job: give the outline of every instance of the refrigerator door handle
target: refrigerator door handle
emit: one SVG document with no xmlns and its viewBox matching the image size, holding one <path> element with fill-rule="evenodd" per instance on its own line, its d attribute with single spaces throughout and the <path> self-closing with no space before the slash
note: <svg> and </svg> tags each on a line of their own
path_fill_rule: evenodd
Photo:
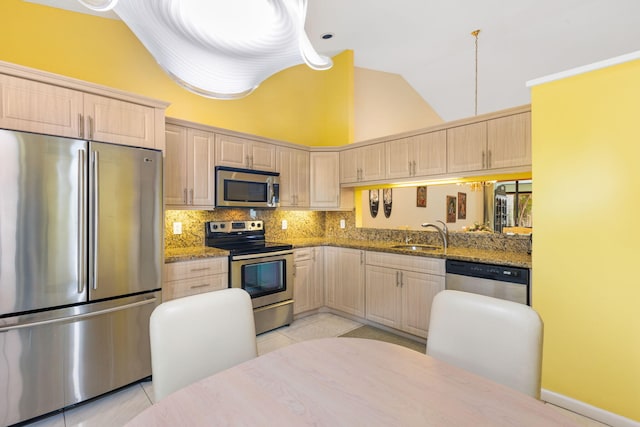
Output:
<svg viewBox="0 0 640 427">
<path fill-rule="evenodd" d="M 93 265 L 92 286 L 95 291 L 98 285 L 97 281 L 98 275 L 98 252 L 99 244 L 98 246 L 99 234 L 99 161 L 99 154 L 97 150 L 92 152 L 94 158 L 93 161 L 93 198 L 94 205 L 93 220 Z"/>
<path fill-rule="evenodd" d="M 86 183 L 85 172 L 85 152 L 83 148 L 78 151 L 78 204 L 78 235 L 77 240 L 78 260 L 78 281 L 77 290 L 78 294 L 83 294 L 86 277 L 85 279 L 84 263 L 80 260 L 85 260 L 85 247 L 84 243 L 85 237 L 85 207 L 84 203 L 86 190 L 85 187 Z"/>
<path fill-rule="evenodd" d="M 66 322 L 74 322 L 88 318 L 97 316 L 113 312 L 120 311 L 157 302 L 156 296 L 148 299 L 127 304 L 108 308 L 100 310 L 67 317 L 61 317 L 13 325 L 5 327 L 0 327 L 0 333 L 9 332 L 9 331 L 38 326 L 52 324 Z"/>
</svg>

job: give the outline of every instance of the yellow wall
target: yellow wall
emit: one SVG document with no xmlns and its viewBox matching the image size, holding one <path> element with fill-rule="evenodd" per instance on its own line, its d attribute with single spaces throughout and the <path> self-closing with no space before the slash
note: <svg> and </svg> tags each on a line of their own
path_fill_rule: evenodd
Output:
<svg viewBox="0 0 640 427">
<path fill-rule="evenodd" d="M 640 126 L 640 61 L 635 61 L 532 87 L 533 176 L 536 230 L 533 242 L 533 304 L 543 318 L 545 325 L 543 372 L 543 388 L 559 393 L 635 420 L 640 420 L 640 281 L 636 272 L 640 259 Z"/>
<path fill-rule="evenodd" d="M 0 60 L 15 63 L 160 99 L 172 103 L 167 112 L 168 116 L 307 145 L 341 145 L 353 142 L 353 52 L 347 51 L 334 58 L 334 67 L 328 71 L 315 71 L 302 64 L 283 71 L 266 80 L 255 92 L 243 99 L 230 101 L 210 100 L 191 93 L 176 85 L 159 67 L 137 39 L 122 22 L 33 4 L 17 0 L 1 0 L 0 8 Z"/>
</svg>

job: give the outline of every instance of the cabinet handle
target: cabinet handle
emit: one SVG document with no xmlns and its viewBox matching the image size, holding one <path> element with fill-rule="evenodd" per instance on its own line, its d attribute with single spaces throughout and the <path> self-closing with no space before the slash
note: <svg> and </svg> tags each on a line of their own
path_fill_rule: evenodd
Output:
<svg viewBox="0 0 640 427">
<path fill-rule="evenodd" d="M 84 134 L 84 122 L 82 114 L 78 113 L 78 134 L 79 138 L 83 138 Z"/>
<path fill-rule="evenodd" d="M 203 283 L 205 284 L 195 285 L 190 286 L 190 289 L 194 289 L 208 287 L 211 285 L 208 283 Z"/>
<path fill-rule="evenodd" d="M 194 199 L 194 191 L 192 187 L 189 191 L 190 195 L 190 202 L 189 204 L 193 205 Z"/>
<path fill-rule="evenodd" d="M 491 168 L 492 166 L 492 154 L 491 150 L 487 150 L 488 154 L 487 168 Z"/>
<path fill-rule="evenodd" d="M 485 160 L 486 154 L 484 150 L 482 153 L 482 167 L 483 169 L 486 168 L 485 164 L 486 164 Z"/>
<path fill-rule="evenodd" d="M 364 252 L 362 251 L 360 251 L 360 263 L 361 265 L 364 264 Z"/>
<path fill-rule="evenodd" d="M 189 271 L 193 272 L 204 271 L 212 269 L 209 267 L 204 267 L 202 268 L 193 268 Z"/>
<path fill-rule="evenodd" d="M 293 276 L 296 277 L 297 273 L 297 266 L 295 263 L 293 266 Z"/>
<path fill-rule="evenodd" d="M 252 156 L 250 156 L 250 169 L 253 169 L 254 157 Z"/>
<path fill-rule="evenodd" d="M 400 286 L 399 285 L 399 271 L 396 271 L 396 287 Z"/>
<path fill-rule="evenodd" d="M 416 162 L 415 160 L 411 163 L 413 163 L 413 176 L 417 175 L 416 174 Z"/>
<path fill-rule="evenodd" d="M 188 204 L 187 192 L 187 188 L 184 188 L 183 193 L 183 200 L 185 205 Z"/>
<path fill-rule="evenodd" d="M 247 168 L 250 168 L 250 159 L 249 155 L 246 155 L 245 158 L 245 163 Z"/>
<path fill-rule="evenodd" d="M 88 138 L 89 140 L 93 140 L 94 134 L 93 136 L 94 131 L 93 127 L 93 119 L 90 115 L 88 118 L 89 135 Z"/>
</svg>

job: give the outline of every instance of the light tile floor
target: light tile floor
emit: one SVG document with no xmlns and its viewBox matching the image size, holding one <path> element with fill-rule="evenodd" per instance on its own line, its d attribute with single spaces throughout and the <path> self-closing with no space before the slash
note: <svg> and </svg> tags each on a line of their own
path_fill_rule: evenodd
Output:
<svg viewBox="0 0 640 427">
<path fill-rule="evenodd" d="M 148 407 L 153 404 L 153 389 L 152 383 L 147 381 L 135 384 L 84 404 L 71 408 L 66 409 L 62 412 L 30 424 L 29 427 L 116 427 L 121 426 Z M 257 336 L 258 351 L 260 355 L 294 343 L 315 338 L 336 337 L 359 327 L 361 323 L 328 313 L 320 313 L 297 320 L 291 325 Z M 605 425 L 579 415 L 554 406 L 560 411 L 575 419 L 580 425 L 587 427 L 601 427 Z"/>
</svg>

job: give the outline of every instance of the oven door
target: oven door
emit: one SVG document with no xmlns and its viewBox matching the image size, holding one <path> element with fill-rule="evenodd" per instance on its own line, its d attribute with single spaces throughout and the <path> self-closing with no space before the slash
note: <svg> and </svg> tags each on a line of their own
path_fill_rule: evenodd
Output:
<svg viewBox="0 0 640 427">
<path fill-rule="evenodd" d="M 261 307 L 293 299 L 293 251 L 287 250 L 275 252 L 231 256 L 230 265 L 230 287 L 240 288 L 244 289 L 250 294 L 254 308 Z"/>
</svg>

